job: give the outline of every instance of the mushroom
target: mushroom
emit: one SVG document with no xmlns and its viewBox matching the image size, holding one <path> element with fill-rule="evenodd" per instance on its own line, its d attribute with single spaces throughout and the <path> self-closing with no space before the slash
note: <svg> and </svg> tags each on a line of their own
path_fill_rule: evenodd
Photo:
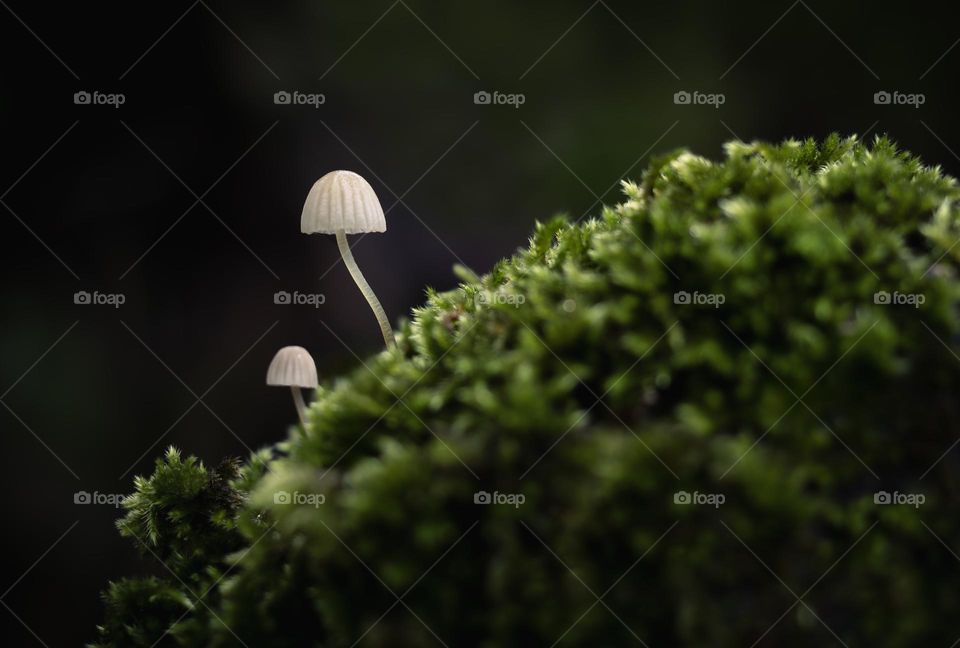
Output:
<svg viewBox="0 0 960 648">
<path fill-rule="evenodd" d="M 387 349 L 395 345 L 394 334 L 382 306 L 362 274 L 352 254 L 346 239 L 347 234 L 382 232 L 386 230 L 385 216 L 380 203 L 372 187 L 363 177 L 350 171 L 338 170 L 323 175 L 311 188 L 305 201 L 301 218 L 301 231 L 305 233 L 335 234 L 341 256 L 351 276 L 370 306 L 379 324 Z"/>
<path fill-rule="evenodd" d="M 298 416 L 302 425 L 306 428 L 306 408 L 300 388 L 317 388 L 318 382 L 316 367 L 313 359 L 307 350 L 298 346 L 288 346 L 280 349 L 276 354 L 270 364 L 267 372 L 266 383 L 271 386 L 285 386 L 290 387 Z"/>
</svg>

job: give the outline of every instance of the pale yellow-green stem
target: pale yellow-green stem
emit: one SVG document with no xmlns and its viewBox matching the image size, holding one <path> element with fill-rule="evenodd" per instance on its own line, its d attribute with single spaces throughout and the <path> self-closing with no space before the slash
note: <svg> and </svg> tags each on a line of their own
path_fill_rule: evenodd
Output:
<svg viewBox="0 0 960 648">
<path fill-rule="evenodd" d="M 336 230 L 336 237 L 339 249 L 344 262 L 350 274 L 363 295 L 369 304 L 379 324 L 387 349 L 392 348 L 396 344 L 393 332 L 386 315 L 374 292 L 363 276 L 354 258 L 347 242 L 345 230 Z"/>
<path fill-rule="evenodd" d="M 299 419 L 305 431 L 307 427 L 306 414 L 306 406 L 302 394 L 300 386 L 291 386 L 293 398 Z"/>
</svg>

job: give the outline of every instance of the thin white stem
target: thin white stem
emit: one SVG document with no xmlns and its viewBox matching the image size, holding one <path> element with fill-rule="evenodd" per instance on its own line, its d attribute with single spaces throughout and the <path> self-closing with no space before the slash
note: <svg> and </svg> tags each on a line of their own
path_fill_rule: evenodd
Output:
<svg viewBox="0 0 960 648">
<path fill-rule="evenodd" d="M 307 430 L 306 410 L 306 406 L 302 395 L 301 388 L 297 386 L 291 386 L 293 398 L 299 419 L 305 431 Z"/>
<path fill-rule="evenodd" d="M 336 237 L 339 249 L 344 262 L 353 279 L 370 306 L 379 323 L 384 340 L 388 349 L 396 345 L 393 332 L 386 315 L 377 297 L 363 276 L 353 256 L 348 244 L 344 230 L 337 230 Z"/>
</svg>

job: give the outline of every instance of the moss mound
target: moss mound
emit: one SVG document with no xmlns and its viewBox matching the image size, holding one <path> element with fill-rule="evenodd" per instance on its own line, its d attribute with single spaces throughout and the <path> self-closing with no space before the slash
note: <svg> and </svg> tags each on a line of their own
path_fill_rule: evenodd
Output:
<svg viewBox="0 0 960 648">
<path fill-rule="evenodd" d="M 307 427 L 238 466 L 229 463 L 213 470 L 171 452 L 128 500 L 120 529 L 170 567 L 157 577 L 120 581 L 105 594 L 108 615 L 96 645 L 276 646 L 598 645 L 743 646 L 758 641 L 786 646 L 948 645 L 957 638 L 946 624 L 960 603 L 960 519 L 956 512 L 960 450 L 948 451 L 957 438 L 960 312 L 958 185 L 880 137 L 870 145 L 833 135 L 824 142 L 729 143 L 719 163 L 682 151 L 655 160 L 638 184 L 624 183 L 626 201 L 581 224 L 558 219 L 537 226 L 528 247 L 480 278 L 460 269 L 461 287 L 429 297 L 398 330 L 398 345 L 318 390 Z"/>
</svg>

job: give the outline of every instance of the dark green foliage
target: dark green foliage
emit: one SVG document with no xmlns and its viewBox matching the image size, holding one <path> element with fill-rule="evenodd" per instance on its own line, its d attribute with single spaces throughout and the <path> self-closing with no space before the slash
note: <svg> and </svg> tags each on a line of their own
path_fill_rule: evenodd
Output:
<svg viewBox="0 0 960 648">
<path fill-rule="evenodd" d="M 243 548 L 245 541 L 237 528 L 237 517 L 243 504 L 243 496 L 231 483 L 240 476 L 240 462 L 230 458 L 211 471 L 193 456 L 183 460 L 178 450 L 170 447 L 162 460 L 157 460 L 154 474 L 149 478 L 135 477 L 136 492 L 123 500 L 123 507 L 128 513 L 116 523 L 121 535 L 130 538 L 142 553 L 153 558 L 162 565 L 161 578 L 126 579 L 112 584 L 104 596 L 107 606 L 107 622 L 100 630 L 103 646 L 152 646 L 173 625 L 173 635 L 197 645 L 203 644 L 210 609 L 219 598 L 218 584 L 228 568 L 228 553 Z M 170 636 L 163 645 L 177 645 Z"/>
<path fill-rule="evenodd" d="M 164 636 L 167 629 L 185 615 L 192 607 L 188 598 L 181 589 L 179 583 L 149 577 L 134 579 L 125 579 L 112 583 L 104 596 L 107 606 L 106 622 L 99 628 L 101 636 L 109 638 L 109 642 L 102 645 L 117 646 L 152 646 L 159 638 Z M 158 645 L 176 645 L 174 641 L 169 640 Z"/>
<path fill-rule="evenodd" d="M 239 460 L 225 460 L 216 470 L 209 470 L 193 456 L 183 460 L 178 450 L 170 447 L 163 460 L 156 461 L 155 473 L 149 478 L 135 477 L 135 493 L 126 498 L 122 504 L 128 513 L 116 523 L 122 535 L 134 539 L 141 550 L 154 555 L 181 580 L 201 582 L 212 562 L 218 562 L 225 553 L 242 546 L 241 536 L 236 532 L 236 516 L 243 503 L 242 497 L 230 482 L 240 476 Z"/>
<path fill-rule="evenodd" d="M 888 646 L 949 645 L 957 638 L 948 623 L 960 601 L 960 564 L 943 545 L 960 549 L 960 521 L 955 514 L 960 452 L 944 453 L 957 438 L 959 361 L 949 349 L 959 332 L 957 183 L 878 138 L 871 146 L 833 136 L 824 142 L 730 143 L 719 164 L 681 151 L 654 161 L 638 184 L 624 184 L 626 202 L 581 225 L 556 219 L 538 226 L 528 248 L 479 279 L 461 268 L 462 287 L 430 296 L 399 329 L 398 346 L 317 391 L 307 432 L 292 435 L 280 454 L 260 453 L 231 491 L 209 473 L 170 454 L 151 480 L 139 481 L 126 518 L 187 583 L 217 583 L 206 600 L 217 616 L 196 605 L 172 630 L 181 645 L 348 646 L 446 645 L 616 645 L 682 646 L 809 645 Z M 182 606 L 194 598 L 176 579 L 117 583 L 107 594 L 109 615 L 102 642 L 119 645 L 164 626 L 181 591 Z M 877 491 L 924 494 L 922 507 L 874 504 Z M 674 503 L 677 491 L 723 494 L 720 508 Z M 520 506 L 474 504 L 477 491 L 523 494 Z M 680 292 L 724 296 L 720 306 L 676 303 Z M 876 303 L 881 293 L 924 296 L 921 306 Z M 286 504 L 283 493 L 313 495 L 312 503 Z"/>
</svg>

